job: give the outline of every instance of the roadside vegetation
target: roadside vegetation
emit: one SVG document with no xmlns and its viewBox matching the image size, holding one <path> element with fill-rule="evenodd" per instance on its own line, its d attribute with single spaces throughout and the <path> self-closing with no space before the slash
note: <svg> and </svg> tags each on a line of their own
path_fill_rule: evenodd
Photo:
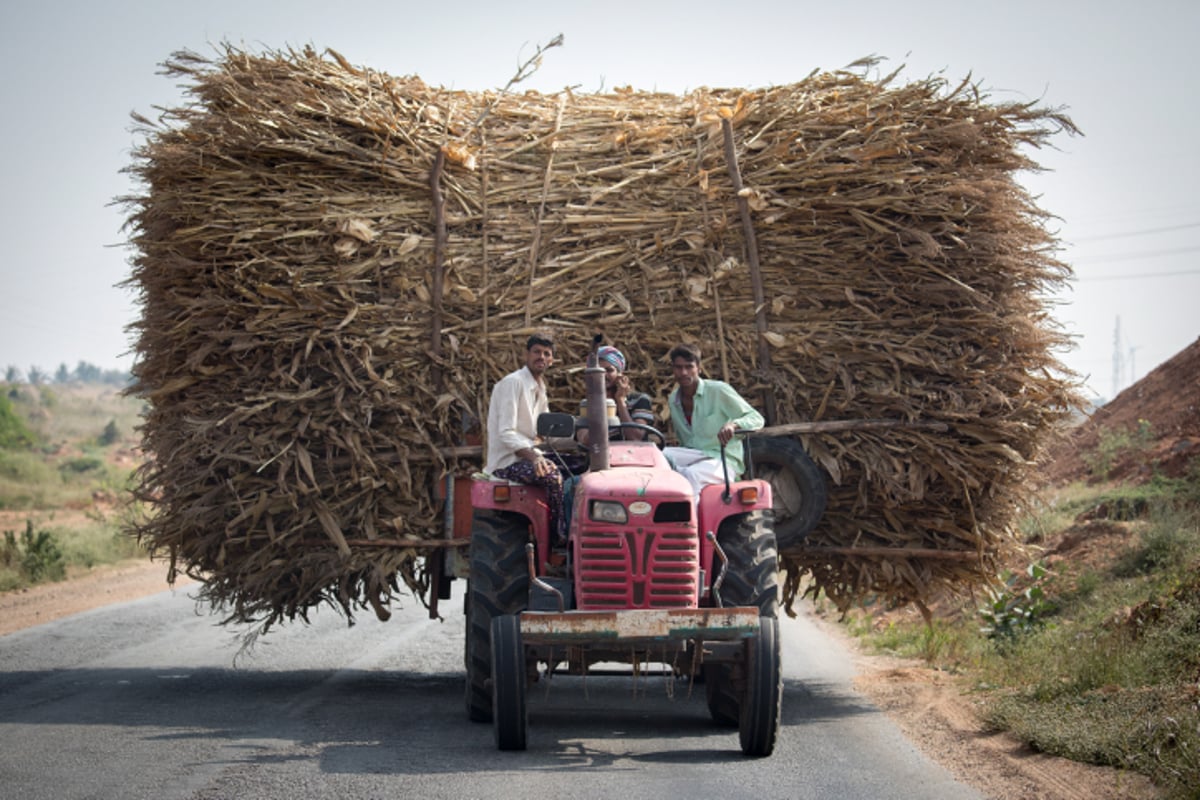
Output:
<svg viewBox="0 0 1200 800">
<path fill-rule="evenodd" d="M 1048 491 L 1043 506 L 1020 525 L 1028 556 L 998 577 L 992 590 L 967 602 L 959 599 L 934 605 L 931 624 L 910 609 L 899 612 L 866 604 L 847 615 L 846 624 L 870 649 L 918 659 L 958 679 L 961 689 L 979 700 L 985 721 L 1048 754 L 1145 774 L 1173 798 L 1200 798 L 1200 459 L 1181 475 L 1166 477 L 1149 466 L 1149 478 L 1123 484 L 1107 480 L 1116 464 L 1150 447 L 1154 432 L 1141 420 L 1134 429 L 1104 433 L 1094 452 L 1083 454 L 1093 479 Z M 140 401 L 123 396 L 112 382 L 64 379 L 20 381 L 11 370 L 0 386 L 0 592 L 65 578 L 72 572 L 141 556 L 135 543 L 121 532 L 132 472 L 141 459 L 137 450 Z"/>
<path fill-rule="evenodd" d="M 140 401 L 120 395 L 121 387 L 101 372 L 79 365 L 87 382 L 62 368 L 53 382 L 36 372 L 37 381 L 24 382 L 10 367 L 7 381 L 0 383 L 0 589 L 6 592 L 38 583 L 65 579 L 71 571 L 119 562 L 139 555 L 137 545 L 120 531 L 132 473 L 139 460 L 137 448 Z"/>
<path fill-rule="evenodd" d="M 1102 436 L 1096 453 L 1086 455 L 1094 481 L 1061 488 L 1021 527 L 1030 556 L 997 579 L 996 587 L 980 598 L 937 605 L 930 625 L 919 617 L 865 606 L 849 615 L 847 625 L 872 649 L 925 660 L 930 666 L 959 677 L 961 688 L 979 698 L 985 721 L 1045 753 L 1146 774 L 1171 798 L 1200 798 L 1200 463 L 1193 461 L 1189 472 L 1171 479 L 1158 473 L 1136 486 L 1104 481 L 1116 460 L 1148 444 L 1149 431 L 1141 427 Z"/>
</svg>

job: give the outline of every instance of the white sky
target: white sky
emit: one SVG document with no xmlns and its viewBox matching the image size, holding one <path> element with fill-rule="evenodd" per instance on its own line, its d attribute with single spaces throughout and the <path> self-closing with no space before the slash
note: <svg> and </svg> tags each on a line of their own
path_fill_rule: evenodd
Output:
<svg viewBox="0 0 1200 800">
<path fill-rule="evenodd" d="M 1064 259 L 1075 267 L 1077 280 L 1055 315 L 1079 346 L 1062 358 L 1101 397 L 1114 394 L 1114 331 L 1120 318 L 1123 388 L 1200 336 L 1200 215 L 1197 86 L 1194 51 L 1200 27 L 1200 4 L 1187 0 L 1057 0 L 858 2 L 790 0 L 659 2 L 503 2 L 210 0 L 182 3 L 165 0 L 4 0 L 0 13 L 0 109 L 0 233 L 6 249 L 0 265 L 0 367 L 55 369 L 83 360 L 106 369 L 131 367 L 131 341 L 124 327 L 136 317 L 132 294 L 115 286 L 128 275 L 122 210 L 110 202 L 133 189 L 123 170 L 136 143 L 128 114 L 179 105 L 179 89 L 158 72 L 159 64 L 180 48 L 209 53 L 222 40 L 256 51 L 309 44 L 336 49 L 353 63 L 468 91 L 501 87 L 535 46 L 562 32 L 566 45 L 548 52 L 540 71 L 520 88 L 551 92 L 570 85 L 589 92 L 623 85 L 678 93 L 697 86 L 756 87 L 798 82 L 814 69 L 835 70 L 865 55 L 883 56 L 882 73 L 906 64 L 902 77 L 913 81 L 938 72 L 953 82 L 971 75 L 995 101 L 1034 100 L 1045 106 L 1065 106 L 1085 137 L 1057 137 L 1054 149 L 1032 155 L 1052 171 L 1025 180 L 1043 208 L 1059 217 Z"/>
</svg>

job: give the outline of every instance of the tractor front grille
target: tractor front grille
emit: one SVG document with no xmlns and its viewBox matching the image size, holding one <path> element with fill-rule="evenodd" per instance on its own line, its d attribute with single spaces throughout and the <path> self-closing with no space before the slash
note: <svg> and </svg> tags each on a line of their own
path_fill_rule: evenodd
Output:
<svg viewBox="0 0 1200 800">
<path fill-rule="evenodd" d="M 577 607 L 584 610 L 693 607 L 697 605 L 699 573 L 699 549 L 695 531 L 688 526 L 655 530 L 618 528 L 587 530 L 580 533 L 575 567 L 578 583 Z"/>
</svg>

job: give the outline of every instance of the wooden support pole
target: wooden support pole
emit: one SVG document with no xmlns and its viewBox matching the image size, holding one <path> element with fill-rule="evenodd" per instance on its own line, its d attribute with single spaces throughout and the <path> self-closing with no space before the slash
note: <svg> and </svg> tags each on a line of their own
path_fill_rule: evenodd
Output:
<svg viewBox="0 0 1200 800">
<path fill-rule="evenodd" d="M 565 95 L 560 97 L 553 132 L 550 138 L 550 151 L 543 177 L 542 192 L 534 228 L 533 238 L 530 246 L 529 267 L 529 283 L 525 311 L 525 324 L 527 328 L 532 324 L 532 311 L 535 280 L 548 194 L 551 186 L 555 154 L 557 145 L 557 135 L 560 131 L 566 100 Z"/>
<path fill-rule="evenodd" d="M 347 544 L 353 547 L 364 548 L 399 549 L 452 549 L 470 546 L 469 540 L 464 538 L 458 539 L 430 539 L 410 540 L 379 538 L 374 540 L 362 539 L 355 539 L 347 540 Z M 303 540 L 299 543 L 305 548 L 318 549 L 330 545 L 329 540 Z"/>
<path fill-rule="evenodd" d="M 724 150 L 727 167 L 734 189 L 745 241 L 755 308 L 755 320 L 758 342 L 758 366 L 765 376 L 769 372 L 771 364 L 769 343 L 766 338 L 767 329 L 765 296 L 762 281 L 756 236 L 747 199 L 742 194 L 744 187 L 737 159 L 731 122 L 728 117 L 722 117 L 722 127 L 724 138 Z M 767 425 L 773 425 L 778 419 L 774 395 L 771 385 L 763 389 L 763 401 Z"/>
<path fill-rule="evenodd" d="M 765 427 L 746 435 L 757 437 L 782 436 L 801 434 L 827 434 L 845 432 L 879 430 L 920 430 L 938 432 L 944 432 L 950 429 L 949 424 L 928 420 L 909 421 L 878 419 L 840 420 L 793 423 Z M 456 446 L 436 448 L 436 452 L 442 457 L 448 459 L 462 458 L 467 459 L 482 457 L 482 447 L 477 445 Z M 421 452 L 413 452 L 405 455 L 404 459 L 418 462 L 431 460 L 431 456 Z"/>
<path fill-rule="evenodd" d="M 866 420 L 843 420 L 791 423 L 766 427 L 747 435 L 756 436 L 783 436 L 797 434 L 828 433 L 892 429 L 905 429 L 944 432 L 950 429 L 948 424 L 931 420 L 921 421 L 912 421 L 877 419 Z"/>
<path fill-rule="evenodd" d="M 982 555 L 975 551 L 946 551 L 929 548 L 916 548 L 873 546 L 852 546 L 848 547 L 826 546 L 804 547 L 797 549 L 798 554 L 820 558 L 827 555 L 848 556 L 879 557 L 891 559 L 907 558 L 936 559 L 952 561 L 978 561 Z"/>
<path fill-rule="evenodd" d="M 443 316 L 444 268 L 446 232 L 444 206 L 445 204 L 440 182 L 445 160 L 444 148 L 439 147 L 430 176 L 431 199 L 434 211 L 435 236 L 434 240 L 431 335 L 430 353 L 433 361 L 431 375 L 434 391 L 440 393 L 443 389 L 441 333 Z"/>
<path fill-rule="evenodd" d="M 726 382 L 730 381 L 725 333 L 717 271 L 719 266 L 719 254 L 708 248 L 705 249 L 714 301 L 714 309 L 720 360 L 720 379 Z M 712 228 L 706 190 L 700 189 L 699 194 L 701 208 L 706 234 Z M 696 169 L 698 175 L 703 171 L 703 137 L 697 136 Z"/>
</svg>

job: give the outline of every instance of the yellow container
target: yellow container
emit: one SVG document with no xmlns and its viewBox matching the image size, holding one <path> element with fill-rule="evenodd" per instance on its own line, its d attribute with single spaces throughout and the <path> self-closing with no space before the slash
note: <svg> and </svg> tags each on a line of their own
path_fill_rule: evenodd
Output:
<svg viewBox="0 0 1200 800">
<path fill-rule="evenodd" d="M 608 425 L 615 425 L 619 423 L 616 411 L 616 405 L 614 400 L 610 398 L 606 398 L 606 416 Z M 580 407 L 579 416 L 586 418 L 588 403 L 586 398 L 580 401 Z"/>
</svg>

